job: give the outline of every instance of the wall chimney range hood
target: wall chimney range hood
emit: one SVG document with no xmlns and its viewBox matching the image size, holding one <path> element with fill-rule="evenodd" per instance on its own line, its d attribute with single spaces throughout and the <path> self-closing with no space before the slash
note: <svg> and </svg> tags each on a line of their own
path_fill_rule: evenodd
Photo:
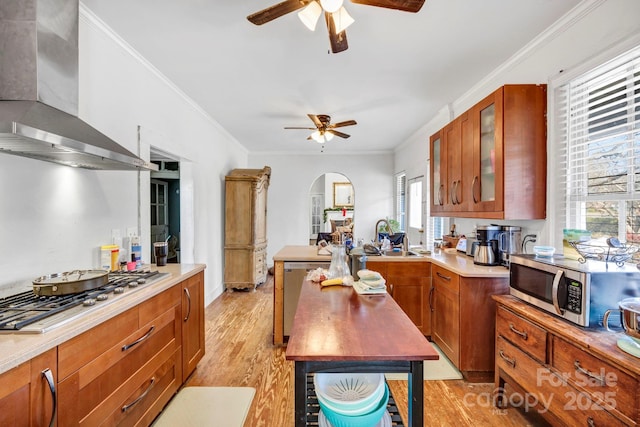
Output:
<svg viewBox="0 0 640 427">
<path fill-rule="evenodd" d="M 0 152 L 52 162 L 69 166 L 100 170 L 157 170 L 158 166 L 140 158 L 77 117 L 78 113 L 78 24 L 79 0 L 17 0 L 0 2 L 0 106 Z"/>
</svg>

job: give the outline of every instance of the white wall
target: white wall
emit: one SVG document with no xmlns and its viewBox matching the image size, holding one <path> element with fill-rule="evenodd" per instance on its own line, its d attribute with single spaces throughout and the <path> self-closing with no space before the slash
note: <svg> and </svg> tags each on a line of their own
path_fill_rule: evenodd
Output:
<svg viewBox="0 0 640 427">
<path fill-rule="evenodd" d="M 148 159 L 150 144 L 182 159 L 181 195 L 188 201 L 182 204 L 182 261 L 188 263 L 205 263 L 206 304 L 223 291 L 223 202 L 224 176 L 233 168 L 247 166 L 247 152 L 231 136 L 107 29 L 85 8 L 81 7 L 80 32 L 80 101 L 79 116 L 132 152 L 138 153 L 138 128 L 142 128 L 140 156 Z M 39 161 L 0 154 L 0 262 L 2 274 L 0 287 L 27 286 L 37 276 L 72 269 L 98 267 L 97 247 L 111 242 L 111 230 L 139 226 L 142 238 L 149 242 L 148 172 L 140 173 L 142 192 L 138 195 L 138 172 L 94 171 L 75 169 Z M 142 260 L 150 260 L 148 251 Z"/>
<path fill-rule="evenodd" d="M 339 173 L 347 177 L 353 184 L 355 201 L 354 220 L 354 238 L 363 238 L 368 241 L 374 238 L 374 229 L 376 220 L 393 214 L 393 153 L 339 156 L 326 154 L 319 156 L 308 156 L 280 153 L 250 153 L 249 158 L 249 167 L 260 168 L 266 165 L 272 167 L 272 172 L 268 194 L 267 236 L 268 240 L 267 256 L 268 264 L 273 265 L 273 255 L 285 245 L 307 245 L 309 225 L 309 194 L 315 180 L 321 175 L 327 173 Z"/>
<path fill-rule="evenodd" d="M 394 168 L 396 172 L 406 170 L 408 178 L 427 172 L 429 136 L 499 87 L 505 84 L 530 83 L 545 83 L 550 86 L 567 75 L 601 63 L 640 43 L 640 0 L 588 0 L 583 2 L 558 23 L 546 31 L 474 87 L 459 99 L 452 99 L 448 106 L 444 106 L 436 117 L 426 119 L 426 124 L 396 150 Z M 548 176 L 547 221 L 497 221 L 451 218 L 460 233 L 469 233 L 476 224 L 507 224 L 523 227 L 523 234 L 532 233 L 538 235 L 538 243 L 557 245 L 561 236 L 553 236 L 554 203 L 557 189 L 553 184 L 554 174 L 554 152 L 556 144 L 553 138 L 548 138 Z M 552 113 L 553 93 L 548 90 L 548 112 Z M 549 135 L 553 135 L 553 114 L 548 114 Z"/>
</svg>

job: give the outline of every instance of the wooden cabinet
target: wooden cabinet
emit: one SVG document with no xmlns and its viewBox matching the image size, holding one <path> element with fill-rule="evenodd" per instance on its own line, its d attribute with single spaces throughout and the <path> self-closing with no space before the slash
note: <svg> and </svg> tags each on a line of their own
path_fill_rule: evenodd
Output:
<svg viewBox="0 0 640 427">
<path fill-rule="evenodd" d="M 640 417 L 640 367 L 633 356 L 627 355 L 617 348 L 615 342 L 619 334 L 576 327 L 563 320 L 555 318 L 509 296 L 497 297 L 495 378 L 496 390 L 503 391 L 506 383 L 510 383 L 520 396 L 500 395 L 498 402 L 503 406 L 513 402 L 525 393 L 530 402 L 538 402 L 536 410 L 554 425 L 575 426 L 636 426 Z"/>
<path fill-rule="evenodd" d="M 267 205 L 267 191 L 270 179 L 271 169 L 266 166 L 262 169 L 235 169 L 228 174 L 225 179 L 225 241 L 224 246 L 225 262 L 224 277 L 226 289 L 255 287 L 266 281 L 267 272 L 266 259 L 267 240 L 266 235 Z"/>
<path fill-rule="evenodd" d="M 431 168 L 431 215 L 495 219 L 544 219 L 546 215 L 546 85 L 507 85 L 500 88 L 454 120 L 430 138 Z"/>
<path fill-rule="evenodd" d="M 430 137 L 430 179 L 431 184 L 430 195 L 431 214 L 434 215 L 445 211 L 445 204 L 448 200 L 447 195 L 447 185 L 446 166 L 447 154 L 443 134 L 443 130 L 440 130 Z"/>
<path fill-rule="evenodd" d="M 149 425 L 182 384 L 181 318 L 180 295 L 182 287 L 177 285 L 133 308 L 58 346 L 59 378 L 59 404 L 58 421 L 60 425 Z"/>
<path fill-rule="evenodd" d="M 57 377 L 57 357 L 56 350 L 52 349 L 16 367 L 0 376 L 0 426 L 49 426 L 55 414 L 53 398 L 56 386 L 55 381 Z"/>
<path fill-rule="evenodd" d="M 198 363 L 204 355 L 205 349 L 204 326 L 204 317 L 205 313 L 204 300 L 204 273 L 202 272 L 182 282 L 180 286 L 182 290 L 182 303 L 181 307 L 182 331 L 182 382 L 186 382 L 187 379 L 195 369 Z"/>
<path fill-rule="evenodd" d="M 444 269 L 438 266 L 433 266 L 433 288 L 431 297 L 432 311 L 432 339 L 440 348 L 452 363 L 459 368 L 460 364 L 460 315 L 459 292 L 459 276 Z"/>
<path fill-rule="evenodd" d="M 483 381 L 492 377 L 494 366 L 495 305 L 491 296 L 508 293 L 508 278 L 476 277 L 464 277 L 433 263 L 432 270 L 432 288 L 429 301 L 432 312 L 432 339 L 463 375 L 468 381 Z"/>
<path fill-rule="evenodd" d="M 431 315 L 428 301 L 431 282 L 431 263 L 427 262 L 405 261 L 373 261 L 370 257 L 367 268 L 380 273 L 386 280 L 388 291 L 393 298 L 421 332 L 426 336 L 431 335 Z"/>
</svg>

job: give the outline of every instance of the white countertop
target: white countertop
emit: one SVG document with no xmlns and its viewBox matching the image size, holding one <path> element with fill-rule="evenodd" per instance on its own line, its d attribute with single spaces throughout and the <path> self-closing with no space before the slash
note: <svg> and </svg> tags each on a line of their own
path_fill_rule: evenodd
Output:
<svg viewBox="0 0 640 427">
<path fill-rule="evenodd" d="M 429 262 L 448 269 L 457 274 L 464 277 L 509 277 L 509 272 L 508 268 L 501 266 L 483 266 L 474 264 L 472 257 L 468 256 L 461 252 L 457 252 L 453 254 L 443 252 L 439 255 L 407 256 L 406 257 L 394 256 L 368 256 L 367 263 L 384 262 Z M 274 261 L 331 261 L 331 255 L 317 255 L 317 246 L 291 245 L 284 247 L 273 256 Z"/>
<path fill-rule="evenodd" d="M 109 319 L 131 308 L 205 269 L 205 264 L 168 264 L 162 267 L 157 267 L 158 271 L 171 274 L 167 278 L 140 288 L 125 298 L 120 298 L 112 303 L 93 311 L 89 314 L 43 334 L 22 334 L 6 332 L 0 333 L 0 374 L 5 372 L 22 363 L 84 332 Z M 156 266 L 151 264 L 151 270 L 156 270 Z"/>
</svg>

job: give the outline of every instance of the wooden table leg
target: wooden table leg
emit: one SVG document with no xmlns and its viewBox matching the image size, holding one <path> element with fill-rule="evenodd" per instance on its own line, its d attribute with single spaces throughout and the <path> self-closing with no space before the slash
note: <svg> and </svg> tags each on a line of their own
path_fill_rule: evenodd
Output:
<svg viewBox="0 0 640 427">
<path fill-rule="evenodd" d="M 295 427 L 306 427 L 307 423 L 307 412 L 306 408 L 307 404 L 306 387 L 306 377 L 307 375 L 306 362 L 296 361 L 294 365 L 295 367 L 294 399 L 295 411 Z"/>
<path fill-rule="evenodd" d="M 411 361 L 411 370 L 408 377 L 408 426 L 415 427 L 423 427 L 423 402 L 424 394 L 423 361 Z"/>
</svg>

